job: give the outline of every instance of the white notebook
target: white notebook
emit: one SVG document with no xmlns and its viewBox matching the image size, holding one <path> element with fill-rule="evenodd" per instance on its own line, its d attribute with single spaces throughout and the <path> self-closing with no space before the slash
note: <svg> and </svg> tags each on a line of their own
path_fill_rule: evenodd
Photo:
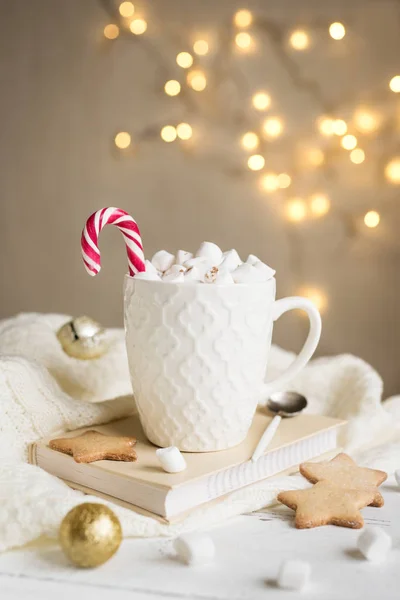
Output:
<svg viewBox="0 0 400 600">
<path fill-rule="evenodd" d="M 137 416 L 126 418 L 106 425 L 87 428 L 39 441 L 31 446 L 30 462 L 63 479 L 70 485 L 96 495 L 107 496 L 171 520 L 194 508 L 255 482 L 288 470 L 295 471 L 300 463 L 334 450 L 337 446 L 337 428 L 345 422 L 328 417 L 313 415 L 300 415 L 291 419 L 283 419 L 277 433 L 265 454 L 256 462 L 251 461 L 252 454 L 262 433 L 272 417 L 260 410 L 256 414 L 250 431 L 245 441 L 230 450 L 207 453 L 184 453 L 188 468 L 181 473 L 170 474 L 163 471 L 155 454 L 156 447 L 146 439 Z M 48 441 L 56 437 L 73 437 L 89 429 L 112 435 L 135 436 L 138 441 L 135 448 L 138 456 L 137 463 L 111 461 L 98 461 L 90 464 L 76 463 L 72 457 L 49 448 Z"/>
</svg>

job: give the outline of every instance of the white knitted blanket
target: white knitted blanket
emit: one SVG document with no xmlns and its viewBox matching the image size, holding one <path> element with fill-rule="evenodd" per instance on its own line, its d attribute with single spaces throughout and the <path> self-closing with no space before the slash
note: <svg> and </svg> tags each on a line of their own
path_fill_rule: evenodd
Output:
<svg viewBox="0 0 400 600">
<path fill-rule="evenodd" d="M 38 468 L 26 463 L 28 444 L 38 439 L 70 429 L 97 424 L 128 415 L 134 408 L 122 330 L 109 330 L 111 349 L 105 357 L 90 362 L 69 358 L 61 349 L 54 332 L 70 318 L 62 315 L 24 314 L 0 323 L 0 551 L 22 545 L 42 535 L 56 536 L 61 519 L 75 505 L 85 500 L 99 500 L 70 489 L 61 481 Z M 392 471 L 400 467 L 400 395 L 381 403 L 382 382 L 378 374 L 362 360 L 349 355 L 314 360 L 290 386 L 308 396 L 310 413 L 321 413 L 350 421 L 339 441 L 360 463 Z M 125 536 L 143 536 L 176 535 L 181 532 L 209 526 L 231 516 L 260 509 L 273 503 L 278 490 L 304 487 L 308 484 L 299 476 L 279 477 L 256 484 L 232 494 L 221 503 L 200 508 L 178 525 L 168 525 L 113 505 L 121 521 Z M 273 378 L 293 359 L 293 355 L 274 347 L 271 352 L 268 375 Z"/>
</svg>

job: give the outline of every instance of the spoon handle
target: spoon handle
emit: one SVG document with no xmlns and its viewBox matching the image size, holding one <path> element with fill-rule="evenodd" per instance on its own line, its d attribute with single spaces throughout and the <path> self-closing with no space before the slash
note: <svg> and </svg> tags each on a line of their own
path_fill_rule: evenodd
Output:
<svg viewBox="0 0 400 600">
<path fill-rule="evenodd" d="M 256 462 L 264 452 L 273 438 L 278 428 L 282 418 L 280 415 L 275 415 L 271 422 L 264 432 L 251 458 L 252 462 Z"/>
</svg>

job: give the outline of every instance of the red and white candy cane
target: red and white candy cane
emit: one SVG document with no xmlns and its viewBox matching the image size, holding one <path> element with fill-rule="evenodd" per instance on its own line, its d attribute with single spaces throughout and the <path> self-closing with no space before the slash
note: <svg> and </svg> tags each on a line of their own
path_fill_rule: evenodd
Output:
<svg viewBox="0 0 400 600">
<path fill-rule="evenodd" d="M 116 226 L 121 232 L 124 238 L 127 252 L 130 276 L 134 276 L 137 273 L 145 270 L 144 256 L 140 231 L 136 222 L 127 212 L 121 209 L 113 207 L 107 207 L 94 212 L 87 220 L 81 236 L 81 246 L 83 262 L 88 273 L 92 276 L 96 275 L 101 269 L 101 264 L 100 251 L 98 245 L 98 237 L 101 230 L 108 224 Z"/>
</svg>

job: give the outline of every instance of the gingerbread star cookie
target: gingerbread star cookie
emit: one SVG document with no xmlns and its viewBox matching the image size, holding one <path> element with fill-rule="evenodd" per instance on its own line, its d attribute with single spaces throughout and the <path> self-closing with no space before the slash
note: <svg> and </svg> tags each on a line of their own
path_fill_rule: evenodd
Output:
<svg viewBox="0 0 400 600">
<path fill-rule="evenodd" d="M 383 498 L 377 487 L 386 480 L 387 474 L 383 471 L 366 468 L 358 467 L 351 457 L 343 453 L 339 453 L 333 460 L 311 463 L 302 463 L 300 466 L 300 472 L 304 476 L 312 483 L 316 483 L 322 481 L 326 481 L 339 488 L 344 489 L 353 488 L 351 489 L 374 491 L 373 499 L 369 505 L 379 507 L 383 506 L 384 502 Z"/>
<path fill-rule="evenodd" d="M 371 503 L 374 497 L 374 491 L 362 489 L 346 489 L 334 487 L 326 481 L 322 481 L 311 488 L 304 490 L 286 491 L 279 493 L 277 497 L 278 501 L 296 511 L 295 524 L 297 528 L 311 528 L 329 524 L 352 528 L 361 528 L 364 522 L 359 510 Z"/>
<path fill-rule="evenodd" d="M 109 436 L 93 430 L 91 430 L 72 438 L 63 438 L 51 440 L 49 443 L 50 448 L 73 456 L 74 460 L 79 463 L 89 463 L 100 460 L 110 460 L 132 462 L 137 460 L 137 455 L 133 448 L 136 443 L 136 439 L 132 437 L 127 437 Z"/>
</svg>

